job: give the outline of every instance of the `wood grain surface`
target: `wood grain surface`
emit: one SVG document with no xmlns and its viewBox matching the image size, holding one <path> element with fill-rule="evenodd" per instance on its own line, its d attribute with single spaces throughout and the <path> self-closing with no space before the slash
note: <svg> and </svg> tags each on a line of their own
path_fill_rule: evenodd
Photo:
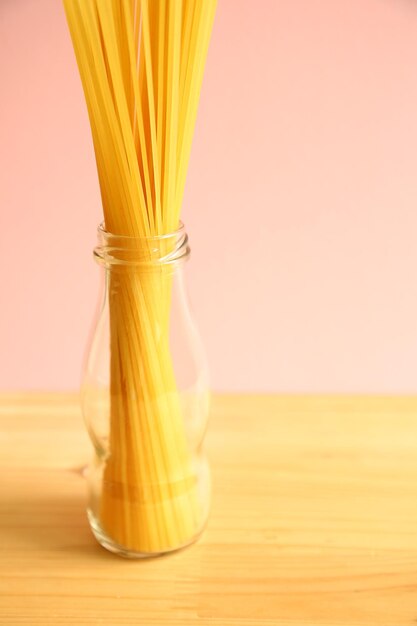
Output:
<svg viewBox="0 0 417 626">
<path fill-rule="evenodd" d="M 417 398 L 227 396 L 215 397 L 207 445 L 213 471 L 214 491 L 212 514 L 206 533 L 196 545 L 181 552 L 155 560 L 127 561 L 108 553 L 95 542 L 86 521 L 83 469 L 90 456 L 90 449 L 75 395 L 3 395 L 0 400 L 0 625 L 71 625 L 263 626 L 412 626 L 417 624 Z"/>
</svg>

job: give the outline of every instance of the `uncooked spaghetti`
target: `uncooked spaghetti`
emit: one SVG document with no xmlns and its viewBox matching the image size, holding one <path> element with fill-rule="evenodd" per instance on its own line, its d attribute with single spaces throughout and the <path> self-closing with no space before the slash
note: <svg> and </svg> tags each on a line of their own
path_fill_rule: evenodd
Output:
<svg viewBox="0 0 417 626">
<path fill-rule="evenodd" d="M 217 0 L 63 0 L 87 103 L 98 170 L 106 230 L 114 234 L 146 239 L 175 231 L 178 225 L 205 63 Z M 169 347 L 170 278 L 161 271 L 156 277 L 152 272 L 118 274 L 117 289 L 110 290 L 111 382 L 110 453 L 104 470 L 100 522 L 104 530 L 115 542 L 134 552 L 153 553 L 174 549 L 189 542 L 202 524 L 196 489 Z"/>
</svg>

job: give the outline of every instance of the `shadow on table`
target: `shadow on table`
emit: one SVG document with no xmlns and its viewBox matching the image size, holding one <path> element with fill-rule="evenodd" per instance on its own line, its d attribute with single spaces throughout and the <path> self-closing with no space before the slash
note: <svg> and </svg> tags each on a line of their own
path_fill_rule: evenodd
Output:
<svg viewBox="0 0 417 626">
<path fill-rule="evenodd" d="M 104 559 L 114 558 L 96 542 L 89 527 L 86 511 L 86 487 L 81 470 L 54 470 L 33 471 L 30 478 L 23 476 L 18 480 L 14 476 L 13 491 L 6 488 L 6 497 L 0 500 L 0 545 L 4 550 L 15 554 L 26 551 L 41 558 L 58 560 L 60 558 L 70 559 L 81 555 L 85 558 Z"/>
</svg>

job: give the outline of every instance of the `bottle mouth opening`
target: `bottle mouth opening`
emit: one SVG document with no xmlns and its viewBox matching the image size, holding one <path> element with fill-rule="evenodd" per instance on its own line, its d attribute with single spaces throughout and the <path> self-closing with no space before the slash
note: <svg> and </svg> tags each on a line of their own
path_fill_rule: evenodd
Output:
<svg viewBox="0 0 417 626">
<path fill-rule="evenodd" d="M 113 241 L 122 242 L 126 242 L 126 245 L 134 245 L 134 241 L 138 243 L 135 245 L 143 245 L 143 242 L 147 242 L 149 241 L 154 242 L 165 241 L 170 239 L 177 238 L 182 234 L 185 233 L 185 227 L 182 221 L 179 221 L 179 225 L 177 229 L 171 232 L 158 235 L 143 236 L 121 235 L 112 233 L 106 229 L 105 221 L 104 221 L 99 224 L 97 229 L 99 240 L 105 240 L 109 242 Z"/>
<path fill-rule="evenodd" d="M 181 221 L 177 230 L 167 233 L 142 237 L 119 235 L 107 231 L 103 221 L 98 227 L 98 244 L 94 249 L 94 257 L 98 263 L 107 267 L 120 266 L 142 266 L 153 267 L 174 264 L 187 259 L 190 253 L 190 248 L 188 242 L 188 237 L 184 225 Z"/>
</svg>

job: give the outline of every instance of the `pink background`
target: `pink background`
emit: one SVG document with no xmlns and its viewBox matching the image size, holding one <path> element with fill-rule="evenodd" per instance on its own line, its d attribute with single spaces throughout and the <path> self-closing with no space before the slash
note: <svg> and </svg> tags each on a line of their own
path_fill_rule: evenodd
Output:
<svg viewBox="0 0 417 626">
<path fill-rule="evenodd" d="M 208 351 L 215 390 L 310 392 L 417 392 L 417 209 L 417 7 L 410 0 L 221 0 L 207 69 L 183 213 L 193 245 L 193 259 L 188 272 L 193 305 Z M 98 271 L 90 256 L 100 215 L 99 193 L 85 107 L 60 0 L 0 0 L 0 285 L 0 388 L 5 389 L 72 389 L 78 386 L 80 364 L 97 293 Z"/>
</svg>

